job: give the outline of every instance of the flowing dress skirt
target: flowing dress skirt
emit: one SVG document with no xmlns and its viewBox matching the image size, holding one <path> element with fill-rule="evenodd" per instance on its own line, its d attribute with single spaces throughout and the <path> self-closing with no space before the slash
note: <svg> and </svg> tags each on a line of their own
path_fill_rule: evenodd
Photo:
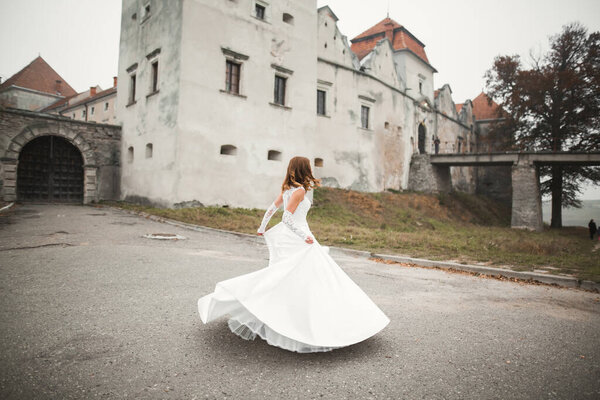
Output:
<svg viewBox="0 0 600 400">
<path fill-rule="evenodd" d="M 381 330 L 389 323 L 389 319 L 347 275 L 328 254 L 328 249 L 315 242 L 308 245 L 286 227 L 282 222 L 264 233 L 270 256 L 269 264 L 266 268 L 217 283 L 214 292 L 199 299 L 198 306 L 201 319 L 205 324 L 225 315 L 230 315 L 228 325 L 232 332 L 245 339 L 254 339 L 257 335 L 272 345 L 300 353 L 327 351 L 357 343 L 372 336 Z"/>
</svg>

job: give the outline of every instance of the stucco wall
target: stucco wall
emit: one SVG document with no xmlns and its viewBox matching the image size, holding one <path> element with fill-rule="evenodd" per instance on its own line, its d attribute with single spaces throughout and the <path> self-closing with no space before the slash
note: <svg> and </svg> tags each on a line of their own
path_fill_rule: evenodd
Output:
<svg viewBox="0 0 600 400">
<path fill-rule="evenodd" d="M 123 2 L 121 27 L 121 41 L 119 59 L 117 101 L 117 113 L 121 120 L 123 132 L 122 149 L 123 158 L 122 167 L 122 194 L 123 198 L 152 199 L 153 204 L 170 205 L 176 197 L 181 171 L 177 171 L 177 144 L 180 139 L 177 125 L 180 77 L 180 63 L 186 61 L 181 53 L 181 41 L 183 0 L 176 0 L 165 2 L 154 0 L 147 2 L 135 0 L 127 0 Z M 160 48 L 160 53 L 153 55 L 159 60 L 158 93 L 150 94 L 151 67 L 150 61 L 147 57 Z M 131 104 L 129 100 L 130 86 L 130 75 L 136 73 L 136 94 L 135 103 Z M 151 10 L 149 17 L 145 19 L 143 8 L 145 4 L 150 4 Z M 146 157 L 146 148 L 147 144 L 152 144 L 152 157 Z M 204 75 L 202 65 L 198 65 L 196 72 Z M 129 158 L 128 149 L 133 148 L 133 159 Z M 196 146 L 200 144 L 192 142 L 188 146 Z"/>
<path fill-rule="evenodd" d="M 35 111 L 43 108 L 55 102 L 63 97 L 28 89 L 12 86 L 0 92 L 0 106 Z"/>
</svg>

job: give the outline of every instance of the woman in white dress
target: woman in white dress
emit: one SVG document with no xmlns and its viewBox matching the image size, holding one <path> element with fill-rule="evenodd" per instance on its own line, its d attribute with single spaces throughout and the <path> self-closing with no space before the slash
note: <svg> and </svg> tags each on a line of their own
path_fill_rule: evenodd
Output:
<svg viewBox="0 0 600 400">
<path fill-rule="evenodd" d="M 265 237 L 270 257 L 268 266 L 257 271 L 217 283 L 214 292 L 199 299 L 198 306 L 201 319 L 205 324 L 225 315 L 229 315 L 228 325 L 231 331 L 244 339 L 252 340 L 258 335 L 271 345 L 301 353 L 326 351 L 354 344 L 372 336 L 384 328 L 390 320 L 356 284 L 352 281 L 328 254 L 328 249 L 317 242 L 306 221 L 306 216 L 311 206 L 310 200 L 304 195 L 320 183 L 312 174 L 309 159 L 302 157 L 294 157 L 290 161 L 281 192 L 267 210 L 257 233 Z M 284 211 L 282 222 L 265 232 L 269 220 L 282 204 Z"/>
</svg>

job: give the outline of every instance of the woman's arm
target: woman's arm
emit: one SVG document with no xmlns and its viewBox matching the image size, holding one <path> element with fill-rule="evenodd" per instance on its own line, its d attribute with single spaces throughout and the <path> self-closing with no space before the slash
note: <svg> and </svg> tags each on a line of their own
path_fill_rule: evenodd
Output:
<svg viewBox="0 0 600 400">
<path fill-rule="evenodd" d="M 263 235 L 265 231 L 267 225 L 271 218 L 281 205 L 283 201 L 282 192 L 277 197 L 271 204 L 265 213 L 262 221 L 260 226 L 257 231 L 257 235 Z"/>
<path fill-rule="evenodd" d="M 285 210 L 283 215 L 282 222 L 296 234 L 302 238 L 306 243 L 311 244 L 314 242 L 314 239 L 299 228 L 295 224 L 292 215 L 297 208 L 300 202 L 304 199 L 305 193 L 304 187 L 299 189 L 295 190 L 291 197 Z"/>
</svg>

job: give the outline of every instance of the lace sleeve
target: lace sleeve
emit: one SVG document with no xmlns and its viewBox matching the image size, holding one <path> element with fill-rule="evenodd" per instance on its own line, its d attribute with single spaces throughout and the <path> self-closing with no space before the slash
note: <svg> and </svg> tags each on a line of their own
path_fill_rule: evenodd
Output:
<svg viewBox="0 0 600 400">
<path fill-rule="evenodd" d="M 263 219 L 260 226 L 257 231 L 257 233 L 264 233 L 267 226 L 271 218 L 278 209 L 278 208 L 273 201 L 265 213 L 263 217 Z"/>
<path fill-rule="evenodd" d="M 282 222 L 293 232 L 305 241 L 309 236 L 301 229 L 295 224 L 292 215 L 293 215 L 290 211 L 286 210 L 285 210 L 283 215 Z"/>
</svg>

